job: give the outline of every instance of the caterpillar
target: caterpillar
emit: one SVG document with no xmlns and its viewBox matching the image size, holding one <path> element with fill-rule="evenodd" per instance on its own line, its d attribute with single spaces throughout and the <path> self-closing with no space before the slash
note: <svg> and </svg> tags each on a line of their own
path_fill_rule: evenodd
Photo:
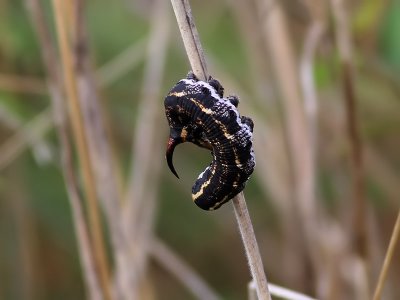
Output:
<svg viewBox="0 0 400 300">
<path fill-rule="evenodd" d="M 253 121 L 248 117 L 240 116 L 237 107 L 239 103 L 238 97 L 234 96 L 223 97 L 224 89 L 218 81 L 210 76 L 208 82 L 200 80 L 190 71 L 186 78 L 181 80 L 173 87 L 164 100 L 165 111 L 170 130 L 166 153 L 167 164 L 172 173 L 179 178 L 172 161 L 174 149 L 179 143 L 190 142 L 200 147 L 211 150 L 213 159 L 209 166 L 199 175 L 192 188 L 192 198 L 196 205 L 205 210 L 215 210 L 241 192 L 255 167 L 255 158 L 252 145 Z"/>
</svg>

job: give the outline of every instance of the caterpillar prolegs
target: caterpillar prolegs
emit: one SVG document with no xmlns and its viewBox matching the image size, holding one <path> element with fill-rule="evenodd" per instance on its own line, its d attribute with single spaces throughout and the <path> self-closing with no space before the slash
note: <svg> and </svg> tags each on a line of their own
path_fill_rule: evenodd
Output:
<svg viewBox="0 0 400 300">
<path fill-rule="evenodd" d="M 223 97 L 224 89 L 218 81 L 210 77 L 208 82 L 198 80 L 193 73 L 189 72 L 186 79 L 182 79 L 171 89 L 164 101 L 166 114 L 170 129 L 170 133 L 166 153 L 166 159 L 169 167 L 173 174 L 179 178 L 172 163 L 174 149 L 179 143 L 191 142 L 201 147 L 211 150 L 213 158 L 212 162 L 199 176 L 192 188 L 192 198 L 196 205 L 205 210 L 215 210 L 241 192 L 255 167 L 255 158 L 252 144 L 253 122 L 250 118 L 239 115 L 237 108 L 239 100 L 236 96 Z"/>
</svg>

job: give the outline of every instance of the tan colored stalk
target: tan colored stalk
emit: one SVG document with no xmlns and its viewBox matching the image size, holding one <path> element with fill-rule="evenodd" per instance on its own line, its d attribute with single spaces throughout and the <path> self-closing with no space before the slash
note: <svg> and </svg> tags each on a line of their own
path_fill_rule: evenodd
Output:
<svg viewBox="0 0 400 300">
<path fill-rule="evenodd" d="M 298 220 L 296 220 L 299 234 L 305 242 L 306 249 L 298 249 L 303 252 L 306 251 L 303 255 L 307 258 L 306 263 L 311 263 L 312 269 L 310 276 L 318 276 L 319 270 L 319 266 L 318 261 L 319 257 L 316 237 L 318 229 L 316 207 L 314 170 L 312 142 L 304 110 L 301 92 L 299 86 L 298 73 L 298 68 L 293 51 L 293 47 L 288 27 L 287 20 L 280 3 L 276 3 L 271 7 L 270 1 L 257 0 L 260 12 L 265 12 L 262 16 L 262 28 L 265 36 L 264 41 L 271 57 L 271 61 L 276 78 L 278 87 L 282 100 L 284 116 L 284 121 L 286 125 L 289 157 L 293 183 L 293 204 L 298 210 L 297 214 Z M 311 282 L 315 281 L 311 277 Z"/>
<path fill-rule="evenodd" d="M 256 284 L 257 294 L 259 299 L 271 299 L 263 266 L 260 254 L 247 208 L 246 202 L 243 193 L 241 193 L 232 199 L 236 217 L 244 245 L 252 276 Z M 191 11 L 190 5 L 188 0 L 171 0 L 177 21 L 189 60 L 193 71 L 196 76 L 202 80 L 207 80 L 207 71 L 206 64 L 200 41 Z"/>
<path fill-rule="evenodd" d="M 318 139 L 318 98 L 317 90 L 314 78 L 314 68 L 316 51 L 325 31 L 326 15 L 325 17 L 326 8 L 323 2 L 320 3 L 312 0 L 306 0 L 305 3 L 307 6 L 310 17 L 310 23 L 306 31 L 299 63 L 299 78 L 300 90 L 302 94 L 304 115 L 308 132 L 309 144 L 309 149 L 311 157 L 309 168 L 310 170 L 310 181 L 312 181 L 312 189 L 314 194 L 317 180 Z M 318 270 L 319 274 L 316 274 L 315 279 L 316 290 L 319 298 L 326 298 L 326 286 L 334 284 L 333 278 L 337 277 L 331 272 L 324 272 L 319 265 Z M 330 249 L 323 246 L 325 239 L 319 239 L 318 246 L 321 249 Z M 323 211 L 321 208 L 319 221 L 321 226 L 327 217 L 322 217 Z M 317 271 L 316 265 L 321 263 L 314 261 L 314 270 Z M 316 196 L 314 196 L 314 201 L 316 201 Z"/>
<path fill-rule="evenodd" d="M 399 180 L 398 175 L 395 170 L 391 164 L 392 163 L 385 158 L 387 157 L 382 157 L 378 151 L 374 148 L 370 146 L 365 147 L 366 169 L 369 175 L 373 176 L 373 179 L 388 196 L 388 200 L 393 208 L 397 208 L 399 203 L 398 200 L 398 184 Z"/>
<path fill-rule="evenodd" d="M 269 284 L 269 289 L 272 295 L 280 299 L 289 300 L 317 300 L 314 298 L 312 298 L 306 295 L 274 284 Z M 248 299 L 251 300 L 257 300 L 257 297 L 255 291 L 255 286 L 254 281 L 250 281 L 248 285 L 248 295 L 249 295 Z"/>
<path fill-rule="evenodd" d="M 293 201 L 294 189 L 291 166 L 288 157 L 288 152 L 284 125 L 278 99 L 278 91 L 275 87 L 269 59 L 267 59 L 270 55 L 264 42 L 264 34 L 259 18 L 259 9 L 255 0 L 241 1 L 229 0 L 237 18 L 237 23 L 243 31 L 242 36 L 245 41 L 244 46 L 249 49 L 248 58 L 252 67 L 253 75 L 252 86 L 259 96 L 255 97 L 264 109 L 262 112 L 264 124 L 257 120 L 254 140 L 256 153 L 263 153 L 263 159 L 257 161 L 256 173 L 263 174 L 257 178 L 264 184 L 260 185 L 265 189 L 267 195 L 272 196 L 265 199 L 271 200 L 278 211 L 282 225 L 283 242 L 284 246 L 281 255 L 281 270 L 288 285 L 298 284 L 305 281 L 304 274 L 307 267 L 303 259 L 305 251 L 304 239 L 298 234 L 299 222 L 298 212 Z M 275 2 L 269 2 L 264 10 L 267 18 L 269 13 L 274 7 Z M 260 110 L 254 113 L 262 115 Z M 242 108 L 245 103 L 241 103 Z"/>
<path fill-rule="evenodd" d="M 140 295 L 141 287 L 146 277 L 148 261 L 149 239 L 153 234 L 153 228 L 157 202 L 157 197 L 162 161 L 153 159 L 156 157 L 161 157 L 165 139 L 163 131 L 159 129 L 163 121 L 162 110 L 160 110 L 160 92 L 165 66 L 166 55 L 169 43 L 169 37 L 171 18 L 166 1 L 158 0 L 153 4 L 152 19 L 152 24 L 147 44 L 147 50 L 143 84 L 140 95 L 141 100 L 138 107 L 136 126 L 133 135 L 131 167 L 125 196 L 123 222 L 130 238 L 128 252 L 129 266 L 135 270 L 128 270 L 129 280 L 124 282 L 130 294 L 137 298 L 145 298 L 145 295 Z M 148 188 L 150 181 L 152 188 Z"/>
<path fill-rule="evenodd" d="M 50 31 L 45 21 L 42 4 L 39 0 L 27 0 L 27 5 L 30 16 L 40 44 L 43 61 L 47 75 L 47 81 L 53 108 L 53 120 L 59 136 L 62 158 L 62 169 L 72 210 L 74 224 L 76 233 L 78 248 L 82 264 L 84 281 L 87 288 L 89 298 L 93 300 L 100 300 L 101 298 L 98 280 L 95 270 L 94 263 L 87 226 L 85 219 L 78 187 L 78 182 L 75 177 L 72 155 L 72 150 L 67 131 L 65 112 L 63 102 L 63 93 L 61 76 L 58 69 L 57 58 L 55 47 L 51 39 Z"/>
<path fill-rule="evenodd" d="M 353 246 L 358 253 L 365 259 L 367 255 L 366 212 L 367 210 L 365 198 L 363 155 L 363 150 L 360 132 L 359 131 L 359 123 L 357 97 L 355 90 L 355 77 L 352 52 L 352 46 L 347 15 L 345 5 L 346 1 L 340 0 L 330 0 L 331 3 L 335 26 L 336 41 L 341 65 L 343 97 L 344 97 L 346 112 L 347 130 L 350 146 L 350 153 L 352 177 L 352 219 L 353 223 L 352 242 Z"/>
<path fill-rule="evenodd" d="M 46 93 L 46 88 L 45 84 L 43 80 L 38 78 L 25 76 L 6 74 L 0 74 L 0 90 L 4 90 L 12 92 L 21 93 L 37 94 L 42 95 Z"/>
<path fill-rule="evenodd" d="M 24 150 L 26 145 L 32 145 L 37 142 L 38 139 L 44 136 L 45 133 L 52 127 L 51 114 L 49 109 L 45 109 L 45 110 L 41 112 L 19 129 L 17 130 L 15 134 L 10 137 L 0 145 L 0 171 L 6 167 Z"/>
<path fill-rule="evenodd" d="M 142 61 L 145 50 L 145 39 L 141 39 L 143 40 L 135 41 L 132 45 L 125 49 L 111 60 L 106 63 L 97 70 L 96 73 L 98 80 L 99 85 L 104 86 L 109 85 L 126 74 Z"/>
<path fill-rule="evenodd" d="M 59 47 L 60 49 L 67 97 L 70 117 L 75 141 L 77 146 L 78 154 L 82 168 L 82 173 L 84 181 L 86 199 L 88 203 L 88 212 L 91 235 L 92 249 L 94 253 L 96 270 L 100 280 L 102 292 L 105 299 L 111 299 L 111 295 L 108 265 L 106 256 L 99 209 L 96 193 L 95 183 L 89 153 L 88 147 L 83 124 L 83 120 L 79 103 L 76 84 L 76 80 L 73 69 L 73 62 L 70 44 L 68 41 L 68 34 L 66 26 L 66 21 L 60 0 L 53 0 L 53 6 Z"/>
<path fill-rule="evenodd" d="M 250 269 L 253 279 L 256 284 L 258 299 L 272 299 L 268 288 L 268 284 L 265 273 L 260 253 L 247 207 L 243 192 L 242 192 L 235 196 L 232 200 L 235 213 L 236 219 L 238 223 L 243 243 L 245 248 L 248 261 Z"/>
<path fill-rule="evenodd" d="M 197 77 L 202 80 L 206 81 L 208 73 L 205 59 L 203 50 L 200 41 L 198 33 L 194 21 L 191 11 L 190 5 L 188 0 L 171 0 L 171 2 L 176 18 L 179 29 L 183 40 L 184 45 L 192 70 Z"/>
<path fill-rule="evenodd" d="M 391 264 L 395 249 L 397 243 L 399 239 L 400 233 L 400 211 L 399 211 L 391 237 L 390 241 L 384 261 L 375 290 L 373 298 L 373 300 L 380 300 L 381 298 L 382 291 L 387 277 L 389 268 Z"/>
<path fill-rule="evenodd" d="M 249 67 L 251 78 L 252 87 L 256 95 L 255 99 L 262 105 L 265 107 L 266 102 L 269 108 L 262 113 L 268 114 L 268 122 L 271 123 L 271 117 L 278 116 L 279 114 L 277 106 L 273 104 L 277 102 L 277 98 L 272 87 L 271 80 L 271 76 L 268 71 L 269 71 L 268 59 L 265 59 L 266 51 L 265 47 L 262 41 L 262 33 L 259 29 L 259 22 L 257 14 L 257 9 L 254 1 L 248 1 L 226 0 L 232 8 L 236 21 L 238 27 L 241 32 L 242 43 L 246 50 L 249 63 Z"/>
<path fill-rule="evenodd" d="M 300 61 L 300 72 L 299 70 L 301 88 L 304 101 L 304 109 L 308 124 L 308 128 L 312 142 L 313 160 L 315 166 L 317 141 L 317 118 L 318 110 L 317 93 L 314 78 L 314 68 L 315 52 L 324 32 L 325 27 L 321 20 L 313 20 L 309 26 L 307 32 L 303 46 L 303 50 Z M 313 176 L 315 179 L 315 174 Z"/>
</svg>

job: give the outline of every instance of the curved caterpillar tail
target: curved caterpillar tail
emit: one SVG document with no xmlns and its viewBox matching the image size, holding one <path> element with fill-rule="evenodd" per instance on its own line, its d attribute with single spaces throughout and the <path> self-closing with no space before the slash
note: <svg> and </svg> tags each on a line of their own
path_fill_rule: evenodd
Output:
<svg viewBox="0 0 400 300">
<path fill-rule="evenodd" d="M 168 165 L 173 173 L 177 176 L 172 161 L 173 152 L 176 145 L 186 142 L 191 142 L 201 147 L 212 150 L 213 159 L 211 163 L 199 176 L 192 188 L 192 197 L 196 205 L 205 210 L 215 210 L 228 201 L 244 189 L 246 183 L 255 168 L 255 158 L 252 145 L 253 121 L 248 117 L 240 116 L 237 107 L 239 103 L 238 97 L 234 96 L 223 97 L 224 89 L 218 81 L 210 77 L 208 82 L 199 81 L 193 73 L 189 72 L 187 78 L 179 81 L 170 91 L 164 101 L 166 115 L 170 128 L 170 135 L 166 155 Z"/>
</svg>

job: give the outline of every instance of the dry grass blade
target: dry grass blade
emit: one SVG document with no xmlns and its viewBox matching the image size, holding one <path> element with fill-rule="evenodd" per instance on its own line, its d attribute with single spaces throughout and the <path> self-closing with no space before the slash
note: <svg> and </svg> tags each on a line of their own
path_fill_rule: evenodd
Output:
<svg viewBox="0 0 400 300">
<path fill-rule="evenodd" d="M 89 220 L 91 235 L 92 249 L 94 253 L 96 269 L 100 279 L 103 295 L 105 299 L 111 299 L 111 295 L 109 273 L 105 251 L 100 215 L 96 193 L 95 182 L 92 168 L 90 160 L 88 147 L 83 124 L 83 120 L 77 93 L 76 81 L 73 70 L 73 60 L 70 46 L 68 40 L 68 35 L 65 16 L 61 2 L 57 0 L 53 0 L 53 6 L 58 40 L 63 67 L 66 92 L 68 100 L 69 112 L 75 140 L 82 168 L 82 173 L 84 180 L 86 197 L 88 204 Z"/>
<path fill-rule="evenodd" d="M 171 0 L 174 11 L 176 18 L 181 34 L 186 51 L 192 70 L 197 77 L 202 80 L 207 80 L 207 75 L 208 75 L 206 63 L 200 41 L 196 26 L 195 26 L 189 2 L 188 0 Z"/>
<path fill-rule="evenodd" d="M 309 266 L 305 265 L 311 263 L 312 271 L 311 276 L 318 276 L 319 270 L 318 260 L 320 259 L 318 251 L 318 244 L 316 240 L 316 231 L 318 230 L 315 193 L 315 177 L 312 144 L 308 125 L 304 111 L 303 102 L 299 86 L 297 66 L 286 17 L 280 4 L 276 2 L 271 9 L 268 2 L 257 0 L 260 6 L 259 11 L 264 12 L 263 19 L 263 29 L 265 36 L 264 41 L 271 57 L 273 68 L 277 81 L 278 88 L 282 99 L 284 118 L 287 132 L 286 136 L 288 147 L 289 159 L 291 166 L 293 192 L 292 199 L 294 207 L 296 207 L 297 226 L 300 231 L 300 236 L 304 242 L 298 245 L 298 252 L 303 252 L 302 256 L 308 258 L 303 260 L 303 271 Z M 313 281 L 312 279 L 307 282 Z"/>
<path fill-rule="evenodd" d="M 39 138 L 43 137 L 45 133 L 49 131 L 52 127 L 51 115 L 51 111 L 49 109 L 45 109 L 45 110 L 36 116 L 25 125 L 21 128 L 12 136 L 10 138 L 0 145 L 0 170 L 6 167 L 24 150 L 27 145 L 32 145 L 36 143 Z"/>
<path fill-rule="evenodd" d="M 111 244 L 111 250 L 117 258 L 120 255 L 119 250 L 124 246 L 124 239 L 120 226 L 120 198 L 115 167 L 111 148 L 108 137 L 102 111 L 101 102 L 97 89 L 93 72 L 91 66 L 91 62 L 86 28 L 84 20 L 84 9 L 82 1 L 76 1 L 74 9 L 75 13 L 72 27 L 76 29 L 74 42 L 74 54 L 78 96 L 84 125 L 85 135 L 87 139 L 89 154 L 96 184 L 97 194 L 101 202 L 110 232 Z"/>
<path fill-rule="evenodd" d="M 232 199 L 236 217 L 246 252 L 247 257 L 252 275 L 256 283 L 257 292 L 259 299 L 271 299 L 268 289 L 267 281 L 258 247 L 252 226 L 251 221 L 243 193 L 241 193 Z M 171 0 L 181 34 L 193 72 L 199 78 L 205 80 L 207 79 L 207 70 L 203 52 L 191 11 L 189 2 L 186 0 Z"/>
<path fill-rule="evenodd" d="M 84 214 L 84 210 L 82 204 L 83 203 L 79 193 L 78 182 L 74 174 L 71 148 L 72 150 L 65 128 L 58 129 L 62 147 L 62 164 L 64 176 L 71 205 L 75 229 L 78 239 L 78 243 L 80 250 L 80 254 L 83 266 L 84 274 L 88 288 L 90 299 L 95 300 L 100 300 L 104 297 L 101 296 L 99 283 L 95 272 L 95 268 L 93 262 L 93 251 L 91 247 L 89 234 Z"/>
<path fill-rule="evenodd" d="M 304 271 L 306 267 L 303 261 L 297 258 L 304 256 L 304 239 L 298 235 L 298 211 L 295 207 L 293 199 L 294 189 L 285 137 L 283 123 L 280 119 L 282 114 L 279 108 L 277 92 L 273 84 L 275 81 L 272 74 L 267 50 L 263 38 L 263 31 L 255 28 L 260 28 L 259 11 L 255 1 L 229 1 L 234 9 L 237 24 L 243 31 L 242 36 L 245 41 L 244 46 L 250 50 L 248 56 L 254 73 L 252 82 L 254 87 L 252 98 L 257 100 L 263 109 L 262 113 L 265 117 L 254 119 L 257 126 L 254 137 L 256 153 L 263 153 L 263 159 L 257 161 L 257 179 L 262 183 L 261 185 L 267 195 L 266 200 L 274 202 L 274 207 L 278 208 L 283 230 L 283 235 L 285 246 L 281 255 L 284 265 L 277 269 L 284 273 L 285 282 L 290 285 L 304 281 Z M 269 11 L 274 8 L 274 3 L 266 4 Z M 261 115 L 261 110 L 251 112 L 253 116 Z M 242 109 L 246 107 L 248 102 L 241 102 Z M 236 90 L 238 94 L 242 96 L 243 91 Z M 259 96 L 254 98 L 254 90 Z M 273 266 L 272 262 L 269 267 Z"/>
<path fill-rule="evenodd" d="M 390 241 L 384 261 L 379 277 L 376 288 L 374 293 L 373 300 L 380 300 L 381 298 L 382 291 L 387 277 L 389 268 L 391 264 L 395 249 L 397 243 L 399 239 L 400 233 L 400 211 L 399 211 Z"/>
<path fill-rule="evenodd" d="M 16 75 L 0 74 L 0 90 L 4 90 L 12 92 L 22 93 L 37 94 L 42 95 L 47 93 L 45 84 L 43 80 L 36 78 Z"/>
<path fill-rule="evenodd" d="M 350 144 L 352 172 L 352 197 L 353 205 L 352 210 L 355 214 L 352 216 L 353 224 L 353 235 L 352 239 L 353 245 L 358 253 L 365 259 L 367 255 L 366 212 L 366 203 L 364 193 L 364 179 L 363 150 L 361 136 L 359 132 L 359 119 L 357 113 L 357 96 L 355 90 L 355 82 L 352 60 L 352 48 L 348 22 L 346 12 L 345 1 L 341 0 L 331 0 L 331 4 L 335 23 L 335 28 L 336 40 L 341 63 L 342 81 L 342 86 L 346 109 L 347 129 Z"/>
<path fill-rule="evenodd" d="M 275 102 L 276 97 L 273 90 L 271 82 L 271 77 L 269 73 L 269 64 L 266 58 L 266 50 L 262 38 L 262 32 L 254 29 L 259 27 L 259 21 L 257 15 L 257 9 L 254 1 L 245 1 L 227 0 L 226 2 L 231 6 L 242 37 L 244 42 L 243 43 L 248 54 L 250 73 L 252 80 L 254 91 L 257 97 L 253 97 L 263 106 L 267 100 L 271 104 Z M 278 112 L 272 111 L 270 116 L 278 115 Z M 268 107 L 271 111 L 275 105 L 271 105 Z"/>
<path fill-rule="evenodd" d="M 387 195 L 389 200 L 390 204 L 393 208 L 397 208 L 398 204 L 398 183 L 399 179 L 392 165 L 388 162 L 386 158 L 381 156 L 379 152 L 373 147 L 365 147 L 366 170 L 369 174 L 373 175 L 374 180 L 382 189 Z"/>
<path fill-rule="evenodd" d="M 280 299 L 289 300 L 316 300 L 316 299 L 295 291 L 273 284 L 268 284 L 271 295 L 276 297 Z M 254 292 L 255 290 L 255 285 L 253 281 L 250 281 L 248 285 L 249 296 L 249 300 L 257 300 L 257 298 Z"/>
<path fill-rule="evenodd" d="M 78 242 L 78 248 L 83 266 L 85 282 L 90 299 L 96 300 L 101 298 L 99 286 L 94 266 L 92 253 L 87 226 L 84 215 L 82 205 L 82 201 L 80 198 L 78 184 L 74 174 L 71 147 L 68 136 L 65 119 L 64 107 L 62 101 L 62 85 L 61 78 L 57 69 L 56 52 L 54 44 L 52 42 L 50 32 L 48 26 L 45 21 L 42 4 L 37 0 L 28 0 L 27 4 L 33 25 L 36 31 L 41 48 L 42 56 L 46 71 L 48 85 L 52 102 L 54 122 L 59 135 L 62 152 L 62 169 L 71 205 L 75 229 Z"/>
<path fill-rule="evenodd" d="M 145 39 L 139 41 L 135 41 L 134 43 L 111 60 L 99 68 L 96 73 L 98 79 L 98 83 L 102 86 L 109 85 L 126 74 L 131 70 L 143 59 L 143 55 L 145 51 Z"/>
<path fill-rule="evenodd" d="M 129 270 L 124 273 L 127 278 L 124 282 L 124 289 L 128 294 L 137 298 L 146 298 L 139 294 L 141 285 L 144 281 L 147 270 L 149 239 L 153 234 L 153 229 L 156 206 L 156 201 L 161 169 L 161 160 L 154 160 L 154 157 L 162 157 L 162 148 L 161 144 L 163 131 L 159 130 L 160 123 L 163 119 L 159 107 L 160 90 L 164 72 L 166 55 L 169 43 L 170 17 L 167 7 L 167 2 L 160 0 L 154 3 L 152 15 L 152 25 L 148 40 L 145 71 L 140 103 L 138 108 L 136 124 L 133 136 L 132 157 L 130 172 L 125 196 L 123 220 L 123 225 L 129 237 L 129 244 L 127 249 Z M 151 181 L 152 188 L 148 188 Z"/>
<path fill-rule="evenodd" d="M 236 196 L 232 200 L 236 218 L 239 226 L 239 228 L 243 242 L 245 248 L 248 261 L 253 279 L 256 284 L 258 299 L 271 299 L 270 293 L 268 289 L 268 284 L 265 273 L 261 257 L 251 221 L 248 211 L 245 199 L 242 192 Z"/>
<path fill-rule="evenodd" d="M 309 27 L 306 36 L 303 47 L 303 51 L 300 63 L 300 80 L 304 102 L 304 107 L 312 143 L 313 157 L 314 162 L 316 158 L 315 156 L 317 141 L 317 117 L 318 109 L 317 94 L 313 74 L 314 59 L 317 46 L 324 32 L 324 24 L 319 21 L 313 21 Z"/>
<path fill-rule="evenodd" d="M 151 170 L 153 159 L 152 149 L 154 149 L 156 141 L 155 135 L 159 132 L 157 123 L 161 116 L 158 115 L 158 105 L 160 89 L 165 62 L 165 55 L 168 43 L 169 29 L 169 15 L 165 12 L 164 1 L 156 1 L 156 5 L 154 9 L 154 22 L 147 47 L 147 64 L 144 77 L 145 77 L 141 93 L 141 97 L 142 101 L 138 109 L 138 119 L 134 134 L 132 150 L 132 163 L 125 197 L 127 208 L 128 219 L 133 222 L 137 222 L 135 217 L 141 211 L 137 209 L 136 204 L 140 207 L 140 203 L 147 202 L 142 199 L 146 186 L 148 176 L 153 176 Z"/>
</svg>

